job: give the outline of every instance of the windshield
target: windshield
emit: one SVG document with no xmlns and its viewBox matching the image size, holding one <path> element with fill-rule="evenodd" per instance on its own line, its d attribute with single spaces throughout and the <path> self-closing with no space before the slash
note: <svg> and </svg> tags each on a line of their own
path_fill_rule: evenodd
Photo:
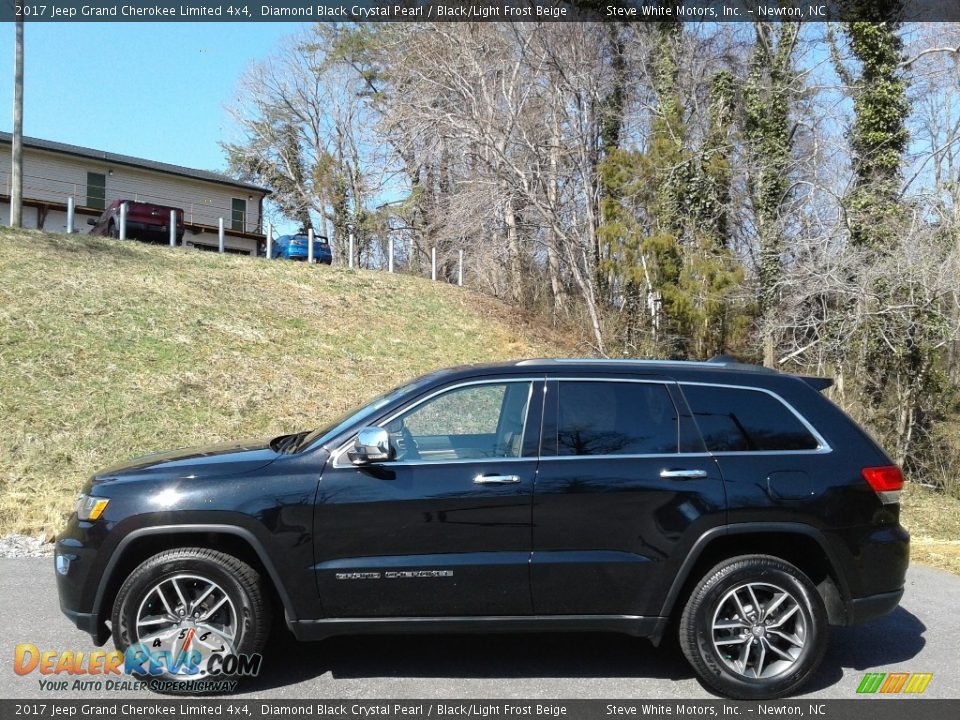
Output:
<svg viewBox="0 0 960 720">
<path fill-rule="evenodd" d="M 323 445 L 352 426 L 362 424 L 364 420 L 376 414 L 379 410 L 405 394 L 412 392 L 426 385 L 436 377 L 436 372 L 416 379 L 379 396 L 360 408 L 352 410 L 329 424 L 308 434 L 298 445 L 297 451 L 316 443 Z"/>
</svg>

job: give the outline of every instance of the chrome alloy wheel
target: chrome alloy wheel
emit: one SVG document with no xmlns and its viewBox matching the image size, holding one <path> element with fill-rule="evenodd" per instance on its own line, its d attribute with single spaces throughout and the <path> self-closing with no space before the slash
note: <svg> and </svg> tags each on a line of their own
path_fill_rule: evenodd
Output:
<svg viewBox="0 0 960 720">
<path fill-rule="evenodd" d="M 768 583 L 753 582 L 740 585 L 726 593 L 718 604 L 712 623 L 712 643 L 717 654 L 728 668 L 738 675 L 749 679 L 774 677 L 789 671 L 797 662 L 804 648 L 808 633 L 806 617 L 796 597 L 781 587 Z"/>
<path fill-rule="evenodd" d="M 137 611 L 136 622 L 137 643 L 152 653 L 168 653 L 167 673 L 182 679 L 194 679 L 206 675 L 206 660 L 211 654 L 232 652 L 238 629 L 238 616 L 233 602 L 221 586 L 208 578 L 193 574 L 178 574 L 160 581 L 147 592 Z"/>
</svg>

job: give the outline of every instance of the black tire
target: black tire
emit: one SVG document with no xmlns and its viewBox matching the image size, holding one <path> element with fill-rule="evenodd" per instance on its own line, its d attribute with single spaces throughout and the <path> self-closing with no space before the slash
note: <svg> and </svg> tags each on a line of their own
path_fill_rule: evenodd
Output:
<svg viewBox="0 0 960 720">
<path fill-rule="evenodd" d="M 181 590 L 189 601 L 191 589 L 189 584 L 194 577 L 197 588 L 194 598 L 198 599 L 205 581 L 218 589 L 209 596 L 206 607 L 197 603 L 195 613 L 202 613 L 224 595 L 230 601 L 222 604 L 233 619 L 234 636 L 231 642 L 233 652 L 249 654 L 261 652 L 267 640 L 271 624 L 271 608 L 259 574 L 248 564 L 231 555 L 205 548 L 180 548 L 158 553 L 140 564 L 124 581 L 113 604 L 112 627 L 115 645 L 122 652 L 142 641 L 137 628 L 137 616 L 151 602 L 157 604 L 155 589 L 161 586 L 170 606 L 176 613 L 181 605 L 176 597 Z M 193 681 L 203 679 L 203 675 L 189 676 L 166 673 L 158 677 L 165 680 Z M 216 680 L 235 680 L 240 678 L 219 674 Z M 177 593 L 169 591 L 173 578 L 177 578 Z M 184 686 L 183 692 L 197 692 Z"/>
<path fill-rule="evenodd" d="M 108 236 L 114 239 L 118 239 L 120 235 L 119 231 L 119 227 L 111 220 L 108 227 Z"/>
<path fill-rule="evenodd" d="M 778 698 L 791 694 L 808 681 L 821 662 L 827 645 L 829 629 L 824 603 L 810 579 L 793 565 L 779 558 L 765 555 L 746 555 L 732 558 L 716 566 L 706 574 L 688 600 L 681 617 L 678 637 L 684 654 L 703 683 L 724 696 L 736 699 L 754 700 Z"/>
</svg>

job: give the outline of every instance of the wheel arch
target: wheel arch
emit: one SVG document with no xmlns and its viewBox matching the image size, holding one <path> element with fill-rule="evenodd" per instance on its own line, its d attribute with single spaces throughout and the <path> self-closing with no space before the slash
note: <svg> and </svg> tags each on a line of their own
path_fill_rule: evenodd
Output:
<svg viewBox="0 0 960 720">
<path fill-rule="evenodd" d="M 109 617 L 110 608 L 122 583 L 136 567 L 150 557 L 164 551 L 184 547 L 201 547 L 221 551 L 234 556 L 255 568 L 266 581 L 266 589 L 271 599 L 283 609 L 288 623 L 296 618 L 293 605 L 277 571 L 259 539 L 250 531 L 245 528 L 229 525 L 204 524 L 153 526 L 132 531 L 122 539 L 113 552 L 100 580 L 94 602 L 94 611 L 99 618 Z"/>
<path fill-rule="evenodd" d="M 660 613 L 663 618 L 672 618 L 682 606 L 684 599 L 689 596 L 698 580 L 711 568 L 726 559 L 741 555 L 760 554 L 778 557 L 794 565 L 810 578 L 824 602 L 830 624 L 845 625 L 850 594 L 838 562 L 822 533 L 811 526 L 799 523 L 778 522 L 774 523 L 745 523 L 716 528 L 703 534 L 695 543 L 670 586 Z"/>
</svg>

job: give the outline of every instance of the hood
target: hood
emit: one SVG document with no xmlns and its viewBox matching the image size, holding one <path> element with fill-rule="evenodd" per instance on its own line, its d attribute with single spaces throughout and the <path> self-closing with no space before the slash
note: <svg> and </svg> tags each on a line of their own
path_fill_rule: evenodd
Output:
<svg viewBox="0 0 960 720">
<path fill-rule="evenodd" d="M 271 438 L 235 442 L 230 442 L 206 446 L 153 453 L 121 463 L 96 473 L 95 477 L 97 481 L 138 476 L 155 477 L 162 475 L 173 477 L 200 477 L 207 478 L 228 475 L 241 475 L 269 464 L 282 454 L 271 448 Z"/>
</svg>

